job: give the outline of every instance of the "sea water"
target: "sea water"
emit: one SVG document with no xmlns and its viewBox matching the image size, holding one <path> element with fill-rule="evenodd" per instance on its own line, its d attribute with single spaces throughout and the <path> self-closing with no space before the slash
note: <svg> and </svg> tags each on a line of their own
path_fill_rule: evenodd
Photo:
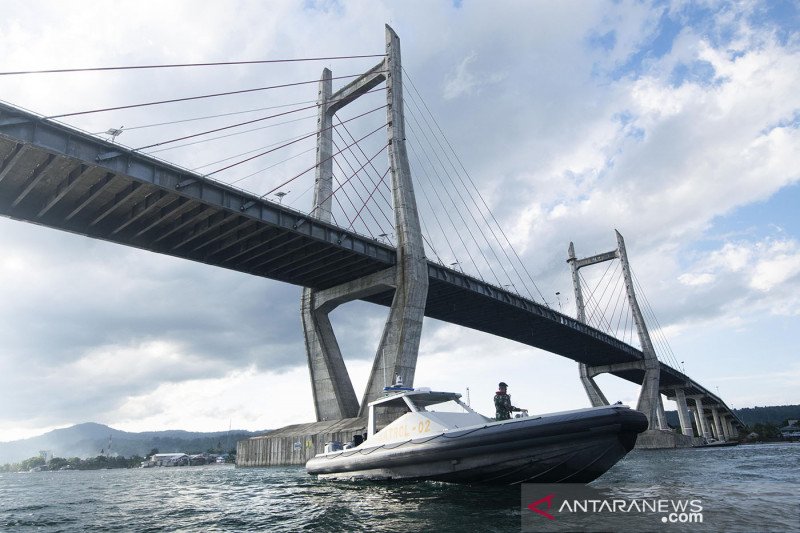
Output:
<svg viewBox="0 0 800 533">
<path fill-rule="evenodd" d="M 522 513 L 528 512 L 520 501 L 520 487 L 464 486 L 432 482 L 409 483 L 321 481 L 307 475 L 302 467 L 236 468 L 226 464 L 208 466 L 119 470 L 0 473 L 0 531 L 383 531 L 456 531 L 461 532 L 520 531 Z M 736 501 L 736 521 L 725 526 L 725 531 L 800 531 L 800 443 L 750 445 L 715 449 L 635 450 L 591 486 L 616 489 L 646 486 L 652 493 L 680 495 L 681 491 L 701 489 L 707 499 Z M 677 531 L 669 525 L 654 525 L 653 531 Z M 627 531 L 623 516 L 614 530 Z M 707 516 L 705 527 L 715 531 Z"/>
</svg>

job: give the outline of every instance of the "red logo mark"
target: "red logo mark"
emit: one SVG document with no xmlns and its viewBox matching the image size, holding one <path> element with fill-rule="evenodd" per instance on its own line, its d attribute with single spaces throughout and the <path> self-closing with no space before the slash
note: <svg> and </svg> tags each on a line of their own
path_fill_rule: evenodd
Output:
<svg viewBox="0 0 800 533">
<path fill-rule="evenodd" d="M 555 494 L 550 494 L 528 505 L 528 509 L 540 515 L 545 517 L 550 520 L 555 520 L 555 517 L 547 512 L 538 508 L 539 505 L 546 502 L 548 510 L 552 507 L 552 500 Z"/>
</svg>

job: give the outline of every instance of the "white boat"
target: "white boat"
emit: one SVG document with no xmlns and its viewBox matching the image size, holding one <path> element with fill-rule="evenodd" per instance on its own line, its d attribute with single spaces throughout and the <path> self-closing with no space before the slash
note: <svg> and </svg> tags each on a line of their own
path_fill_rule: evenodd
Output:
<svg viewBox="0 0 800 533">
<path fill-rule="evenodd" d="M 462 402 L 458 393 L 432 391 L 426 388 L 390 388 L 387 395 L 369 404 L 367 439 L 356 446 L 340 449 L 336 446 L 326 446 L 326 452 L 315 456 L 306 465 L 307 472 L 320 478 L 385 480 L 390 479 L 427 480 L 468 483 L 510 484 L 526 482 L 563 482 L 588 483 L 607 471 L 633 448 L 638 434 L 647 428 L 646 415 L 622 405 L 605 406 L 497 421 L 481 415 Z M 400 416 L 379 431 L 375 429 L 381 408 L 389 408 Z"/>
</svg>

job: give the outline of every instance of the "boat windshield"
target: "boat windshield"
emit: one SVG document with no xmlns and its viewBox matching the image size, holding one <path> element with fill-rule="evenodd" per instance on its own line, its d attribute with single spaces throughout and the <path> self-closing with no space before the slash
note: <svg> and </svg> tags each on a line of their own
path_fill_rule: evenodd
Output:
<svg viewBox="0 0 800 533">
<path fill-rule="evenodd" d="M 416 409 L 420 411 L 447 413 L 467 413 L 472 412 L 470 408 L 460 401 L 460 395 L 454 393 L 450 393 L 432 392 L 434 393 L 419 395 L 410 395 L 406 398 L 411 401 Z"/>
<path fill-rule="evenodd" d="M 425 410 L 429 412 L 443 412 L 462 413 L 466 413 L 470 412 L 463 404 L 459 403 L 453 399 L 448 401 L 427 406 L 426 408 L 422 408 L 419 410 Z"/>
</svg>

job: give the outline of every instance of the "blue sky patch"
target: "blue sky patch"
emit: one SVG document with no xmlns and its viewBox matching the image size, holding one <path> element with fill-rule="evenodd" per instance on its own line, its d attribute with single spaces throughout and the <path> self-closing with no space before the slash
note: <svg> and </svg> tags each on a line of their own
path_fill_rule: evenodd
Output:
<svg viewBox="0 0 800 533">
<path fill-rule="evenodd" d="M 684 63 L 677 65 L 673 70 L 670 77 L 670 84 L 674 87 L 679 87 L 686 83 L 692 83 L 705 86 L 712 85 L 715 77 L 715 70 L 713 66 L 710 62 L 703 60 L 697 60 L 688 64 Z"/>
<path fill-rule="evenodd" d="M 780 232 L 785 232 L 790 235 L 800 235 L 800 218 L 797 214 L 797 210 L 800 205 L 800 182 L 785 187 L 778 191 L 765 201 L 754 202 L 738 208 L 725 215 L 714 219 L 712 233 L 717 234 L 751 234 L 756 238 L 762 238 Z"/>
<path fill-rule="evenodd" d="M 782 45 L 786 45 L 789 40 L 793 35 L 797 35 L 800 24 L 800 4 L 795 0 L 769 0 L 768 2 L 758 5 L 748 20 L 755 28 L 772 28 L 776 36 Z"/>
<path fill-rule="evenodd" d="M 602 35 L 596 34 L 589 35 L 589 45 L 593 48 L 609 51 L 613 50 L 616 44 L 617 39 L 615 30 L 612 30 Z"/>
<path fill-rule="evenodd" d="M 613 70 L 610 74 L 613 79 L 617 80 L 632 74 L 638 76 L 644 69 L 648 61 L 660 58 L 671 52 L 674 41 L 677 36 L 683 28 L 679 21 L 673 19 L 664 13 L 661 17 L 657 28 L 652 40 L 630 56 L 626 62 Z"/>
</svg>

